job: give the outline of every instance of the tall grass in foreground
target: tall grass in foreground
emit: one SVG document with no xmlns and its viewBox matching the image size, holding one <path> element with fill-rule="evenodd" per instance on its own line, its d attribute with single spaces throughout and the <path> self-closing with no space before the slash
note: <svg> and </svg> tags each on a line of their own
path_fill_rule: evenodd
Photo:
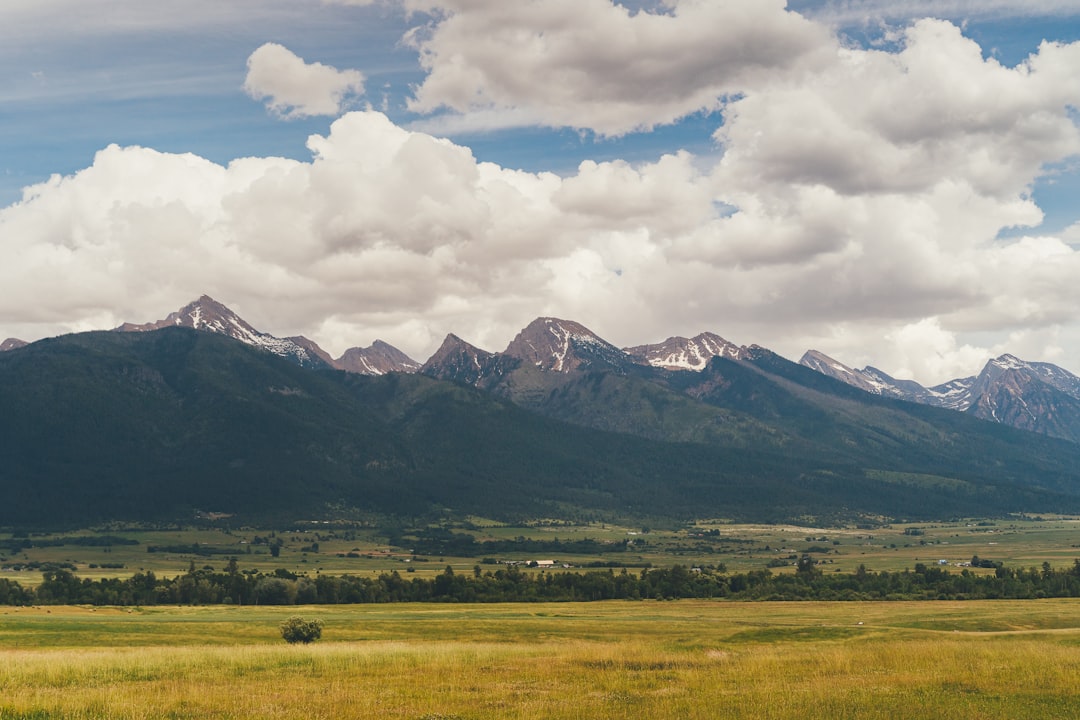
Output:
<svg viewBox="0 0 1080 720">
<path fill-rule="evenodd" d="M 885 627 L 888 606 L 863 606 L 875 628 L 853 628 L 846 620 L 853 608 L 826 604 L 741 606 L 732 614 L 724 604 L 608 604 L 591 615 L 588 607 L 536 606 L 518 614 L 456 608 L 452 617 L 387 608 L 403 639 L 333 642 L 334 624 L 329 622 L 325 641 L 311 646 L 259 643 L 232 645 L 0 649 L 0 720 L 53 718 L 529 718 L 619 718 L 890 719 L 1066 718 L 1076 716 L 1080 707 L 1080 628 L 1063 626 L 1063 615 L 1080 607 L 1066 604 L 1030 629 L 988 632 L 982 629 L 955 631 L 978 620 L 976 608 L 926 603 L 921 617 L 909 606 L 896 606 L 898 623 Z M 1007 609 L 987 603 L 994 625 L 1030 626 L 1032 615 L 1018 602 Z M 473 611 L 483 627 L 501 626 L 495 639 L 474 640 L 452 628 L 469 629 Z M 354 619 L 379 624 L 379 613 L 367 611 Z"/>
</svg>

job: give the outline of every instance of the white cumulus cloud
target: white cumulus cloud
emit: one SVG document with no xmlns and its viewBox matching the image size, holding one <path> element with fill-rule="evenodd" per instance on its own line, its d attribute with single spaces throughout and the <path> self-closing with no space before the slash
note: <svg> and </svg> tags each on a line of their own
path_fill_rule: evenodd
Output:
<svg viewBox="0 0 1080 720">
<path fill-rule="evenodd" d="M 310 159 L 246 158 L 226 164 L 138 147 L 108 146 L 81 172 L 28 188 L 24 201 L 0 210 L 0 327 L 20 338 L 158 318 L 205 292 L 228 304 L 263 331 L 311 336 L 334 353 L 381 337 L 423 361 L 449 331 L 496 351 L 536 315 L 579 320 L 616 344 L 632 345 L 711 330 L 739 343 L 760 343 L 794 359 L 813 346 L 849 364 L 867 363 L 932 384 L 973 372 L 984 358 L 1005 351 L 1080 368 L 1080 257 L 1076 226 L 1055 237 L 1038 229 L 1043 217 L 1031 190 L 1045 173 L 1080 156 L 1080 44 L 1045 43 L 1015 68 L 1000 65 L 949 21 L 921 20 L 901 30 L 889 49 L 856 49 L 776 0 L 671 0 L 656 11 L 631 11 L 608 0 L 407 0 L 430 24 L 409 36 L 427 74 L 416 89 L 413 107 L 432 128 L 543 124 L 618 135 L 720 107 L 714 158 L 676 149 L 648 163 L 585 161 L 567 175 L 521 171 L 477 160 L 469 148 L 369 111 L 346 113 L 309 141 Z M 359 73 L 310 64 L 270 43 L 252 55 L 247 87 L 283 115 L 336 114 L 364 85 Z"/>
<path fill-rule="evenodd" d="M 752 90 L 728 108 L 727 120 L 715 136 L 730 149 L 725 161 L 734 182 L 744 187 L 759 180 L 829 186 L 846 195 L 920 192 L 944 181 L 963 182 L 981 194 L 1003 198 L 1022 194 L 1047 162 L 1080 154 L 1080 132 L 1069 110 L 1080 98 L 1080 44 L 1047 44 L 1017 68 L 1005 68 L 993 59 L 984 59 L 978 44 L 962 36 L 957 27 L 945 21 L 923 20 L 906 29 L 901 52 L 837 49 L 833 63 L 817 72 Z"/>
<path fill-rule="evenodd" d="M 423 114 L 446 108 L 460 113 L 500 113 L 504 119 L 517 117 L 541 124 L 593 130 L 602 135 L 619 135 L 673 122 L 694 112 L 719 110 L 726 94 L 739 92 L 746 83 L 775 71 L 813 64 L 812 56 L 829 37 L 824 29 L 784 9 L 784 0 L 670 0 L 666 12 L 634 12 L 609 0 L 407 0 L 408 8 L 433 13 L 435 21 L 410 33 L 406 40 L 418 50 L 426 75 L 409 107 Z"/>
<path fill-rule="evenodd" d="M 356 70 L 341 70 L 318 63 L 308 63 L 280 44 L 266 43 L 252 53 L 247 60 L 248 71 L 244 83 L 244 91 L 253 98 L 265 101 L 269 110 L 286 119 L 325 115 L 332 116 L 341 114 L 348 99 L 364 94 L 364 75 Z"/>
<path fill-rule="evenodd" d="M 522 325 L 540 314 L 578 319 L 618 344 L 630 345 L 711 328 L 738 342 L 758 342 L 793 357 L 810 347 L 836 352 L 876 337 L 877 365 L 894 361 L 924 381 L 979 354 L 955 339 L 956 333 L 1001 328 L 1049 328 L 1078 319 L 1080 255 L 1056 238 L 1028 238 L 1003 244 L 954 239 L 954 227 L 974 222 L 976 233 L 991 238 L 1004 217 L 991 200 L 962 185 L 940 184 L 916 197 L 888 193 L 851 198 L 818 184 L 755 204 L 749 196 L 724 195 L 723 170 L 701 169 L 686 152 L 641 165 L 585 162 L 569 177 L 517 171 L 477 161 L 467 148 L 418 132 L 409 132 L 371 111 L 350 113 L 335 121 L 329 134 L 310 138 L 311 161 L 247 158 L 221 166 L 198 157 L 114 146 L 101 151 L 87 170 L 28 189 L 25 201 L 0 211 L 0 234 L 8 260 L 0 270 L 0 322 L 23 321 L 14 335 L 34 337 L 33 328 L 65 323 L 68 330 L 154 319 L 205 292 L 233 306 L 259 328 L 281 335 L 304 333 L 336 352 L 381 337 L 423 361 L 448 331 L 489 349 L 501 349 Z M 939 362 L 911 365 L 915 345 L 949 356 Z M 716 205 L 718 195 L 737 199 L 741 209 L 732 216 Z M 840 325 L 849 336 L 845 344 L 836 340 Z"/>
</svg>

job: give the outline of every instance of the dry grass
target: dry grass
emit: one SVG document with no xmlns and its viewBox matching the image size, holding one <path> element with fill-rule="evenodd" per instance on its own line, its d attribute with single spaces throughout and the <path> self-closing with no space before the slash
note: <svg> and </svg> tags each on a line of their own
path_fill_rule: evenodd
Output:
<svg viewBox="0 0 1080 720">
<path fill-rule="evenodd" d="M 723 718 L 786 719 L 1064 718 L 1076 716 L 1080 707 L 1080 603 L 1054 601 L 1023 603 L 741 604 L 700 602 L 514 606 L 400 606 L 303 609 L 327 620 L 323 642 L 310 646 L 288 646 L 275 638 L 277 621 L 296 609 L 188 609 L 144 615 L 98 614 L 74 608 L 0 615 L 0 719 L 31 718 L 545 718 Z M 23 649 L 43 624 L 79 629 L 65 645 L 61 632 L 49 643 Z M 124 635 L 124 623 L 142 623 L 139 635 Z M 171 642 L 181 631 L 189 635 L 187 646 Z"/>
</svg>

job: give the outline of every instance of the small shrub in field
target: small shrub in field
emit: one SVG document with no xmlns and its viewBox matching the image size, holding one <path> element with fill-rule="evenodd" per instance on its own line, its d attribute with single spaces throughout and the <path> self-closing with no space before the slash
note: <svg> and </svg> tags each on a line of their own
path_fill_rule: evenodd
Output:
<svg viewBox="0 0 1080 720">
<path fill-rule="evenodd" d="M 307 644 L 313 642 L 321 637 L 323 623 L 322 619 L 307 619 L 297 616 L 293 616 L 284 621 L 280 626 L 281 635 L 285 641 L 292 644 L 301 643 Z"/>
</svg>

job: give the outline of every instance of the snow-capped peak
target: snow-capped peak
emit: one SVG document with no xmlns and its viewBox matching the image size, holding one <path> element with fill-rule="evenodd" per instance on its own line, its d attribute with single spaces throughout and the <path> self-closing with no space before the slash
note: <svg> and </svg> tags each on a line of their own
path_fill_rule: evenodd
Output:
<svg viewBox="0 0 1080 720">
<path fill-rule="evenodd" d="M 543 317 L 535 320 L 520 332 L 504 351 L 504 355 L 533 364 L 542 369 L 558 372 L 569 372 L 585 365 L 591 365 L 598 362 L 607 365 L 623 365 L 628 359 L 626 354 L 579 323 L 547 317 Z"/>
<path fill-rule="evenodd" d="M 207 295 L 204 295 L 179 310 L 168 315 L 164 320 L 143 324 L 125 323 L 115 330 L 122 332 L 147 332 L 175 326 L 220 334 L 291 360 L 303 366 L 320 367 L 327 365 L 319 354 L 290 339 L 278 338 L 268 334 L 259 332 L 230 309 Z"/>
<path fill-rule="evenodd" d="M 391 372 L 413 373 L 419 371 L 421 365 L 396 348 L 380 340 L 376 340 L 371 346 L 365 348 L 355 347 L 348 350 L 334 362 L 334 366 L 344 371 L 368 375 L 381 375 Z"/>
<path fill-rule="evenodd" d="M 713 357 L 725 357 L 738 360 L 744 356 L 746 350 L 713 333 L 704 332 L 692 338 L 671 337 L 661 343 L 626 348 L 625 352 L 641 363 L 670 370 L 681 370 L 702 371 Z"/>
<path fill-rule="evenodd" d="M 990 364 L 1003 370 L 1025 369 L 1030 367 L 1029 364 L 1010 354 L 1004 354 L 990 361 Z"/>
</svg>

